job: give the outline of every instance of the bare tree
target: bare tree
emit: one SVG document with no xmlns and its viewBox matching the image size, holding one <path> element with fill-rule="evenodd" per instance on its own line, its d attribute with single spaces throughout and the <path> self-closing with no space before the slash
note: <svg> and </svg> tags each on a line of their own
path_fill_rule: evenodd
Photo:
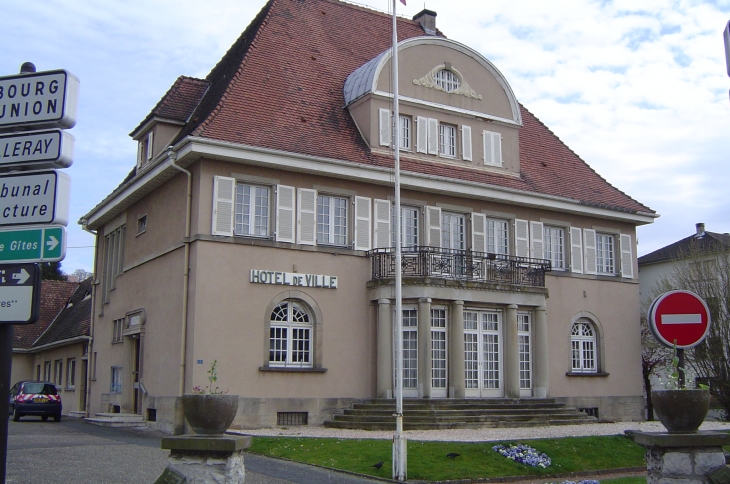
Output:
<svg viewBox="0 0 730 484">
<path fill-rule="evenodd" d="M 652 376 L 661 376 L 660 371 L 668 366 L 671 362 L 673 353 L 671 349 L 665 346 L 656 339 L 649 328 L 648 319 L 648 311 L 650 303 L 654 298 L 649 299 L 642 304 L 641 325 L 642 359 L 642 371 L 647 409 L 647 420 L 654 420 L 653 405 L 651 396 L 652 386 Z M 666 291 L 662 289 L 656 288 L 654 292 L 656 296 Z"/>
<path fill-rule="evenodd" d="M 724 409 L 726 417 L 730 417 L 730 253 L 725 246 L 714 250 L 690 251 L 677 260 L 674 268 L 667 276 L 663 282 L 672 288 L 692 291 L 704 299 L 708 306 L 712 322 L 706 338 L 703 342 L 688 351 L 688 365 L 699 375 L 707 379 L 710 386 L 710 392 Z"/>
</svg>

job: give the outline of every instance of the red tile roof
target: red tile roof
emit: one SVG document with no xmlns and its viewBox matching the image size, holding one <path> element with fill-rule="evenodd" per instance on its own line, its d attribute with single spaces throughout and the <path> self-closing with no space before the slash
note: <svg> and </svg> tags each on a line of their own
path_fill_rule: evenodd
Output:
<svg viewBox="0 0 730 484">
<path fill-rule="evenodd" d="M 210 83 L 206 81 L 186 76 L 180 76 L 149 114 L 132 133 L 136 133 L 149 120 L 156 117 L 178 121 L 183 123 L 187 122 L 189 117 L 199 103 L 208 88 Z"/>
<path fill-rule="evenodd" d="M 66 305 L 69 299 L 80 284 L 66 281 L 47 280 L 41 281 L 41 299 L 40 304 L 39 319 L 37 323 L 28 325 L 14 325 L 13 349 L 28 349 L 48 327 L 57 315 Z"/>
<path fill-rule="evenodd" d="M 177 140 L 192 135 L 223 141 L 379 166 L 392 166 L 392 159 L 370 152 L 344 105 L 343 85 L 347 75 L 390 47 L 391 17 L 386 14 L 335 0 L 270 0 L 206 78 L 205 82 L 210 86 Z M 403 157 L 401 169 L 482 183 L 488 185 L 568 198 L 584 204 L 622 211 L 654 213 L 651 209 L 633 199 L 608 183 L 570 149 L 528 110 L 521 106 L 523 125 L 519 132 L 521 177 L 517 178 L 474 169 L 449 166 Z M 418 22 L 400 18 L 398 22 L 399 40 L 425 35 Z"/>
</svg>

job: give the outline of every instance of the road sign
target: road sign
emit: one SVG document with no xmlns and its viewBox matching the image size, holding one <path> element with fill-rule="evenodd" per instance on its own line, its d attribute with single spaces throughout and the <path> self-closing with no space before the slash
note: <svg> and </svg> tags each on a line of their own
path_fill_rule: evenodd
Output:
<svg viewBox="0 0 730 484">
<path fill-rule="evenodd" d="M 72 74 L 64 70 L 42 72 L 0 77 L 0 129 L 18 126 L 33 126 L 39 128 L 72 128 L 76 121 L 76 111 L 79 87 L 79 80 Z"/>
<path fill-rule="evenodd" d="M 6 168 L 13 169 L 20 167 L 36 169 L 59 168 L 70 167 L 73 161 L 74 137 L 70 134 L 57 128 L 56 130 L 36 131 L 0 135 L 0 169 Z"/>
<path fill-rule="evenodd" d="M 66 241 L 65 227 L 59 226 L 49 226 L 18 229 L 0 229 L 0 263 L 33 262 L 49 262 L 60 261 L 65 257 Z"/>
<path fill-rule="evenodd" d="M 31 324 L 36 322 L 38 318 L 40 302 L 41 271 L 37 264 L 13 264 L 11 265 L 0 265 L 0 324 Z"/>
<path fill-rule="evenodd" d="M 39 224 L 45 225 L 54 224 L 67 226 L 69 217 L 70 185 L 70 177 L 62 172 L 48 171 L 6 175 L 0 176 L 0 226 Z"/>
<path fill-rule="evenodd" d="M 675 346 L 679 349 L 690 348 L 697 345 L 705 338 L 711 323 L 709 310 L 704 300 L 690 291 L 675 290 L 664 294 L 655 299 L 650 308 L 648 315 L 650 327 L 656 338 L 662 343 L 668 346 Z"/>
</svg>

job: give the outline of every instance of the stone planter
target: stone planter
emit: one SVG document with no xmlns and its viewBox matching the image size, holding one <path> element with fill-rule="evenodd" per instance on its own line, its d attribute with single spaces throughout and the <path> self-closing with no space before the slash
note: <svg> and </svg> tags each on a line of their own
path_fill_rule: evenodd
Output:
<svg viewBox="0 0 730 484">
<path fill-rule="evenodd" d="M 709 409 L 710 395 L 709 390 L 698 389 L 686 390 L 662 390 L 652 391 L 652 401 L 655 413 L 661 422 L 670 433 L 681 433 L 696 432 L 704 420 Z"/>
<path fill-rule="evenodd" d="M 219 394 L 185 394 L 183 397 L 183 412 L 186 420 L 196 434 L 209 435 L 217 435 L 224 434 L 234 420 L 237 412 L 239 399 L 238 395 Z"/>
</svg>

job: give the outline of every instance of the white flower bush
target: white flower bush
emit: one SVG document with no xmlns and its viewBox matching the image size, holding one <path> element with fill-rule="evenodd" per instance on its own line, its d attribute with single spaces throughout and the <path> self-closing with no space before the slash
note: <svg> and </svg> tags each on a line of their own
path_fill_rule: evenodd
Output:
<svg viewBox="0 0 730 484">
<path fill-rule="evenodd" d="M 535 449 L 526 445 L 520 444 L 516 445 L 510 444 L 509 446 L 497 445 L 491 448 L 506 458 L 522 464 L 534 467 L 546 468 L 551 465 L 551 459 L 545 454 L 539 452 Z M 586 480 L 585 484 L 589 484 Z"/>
</svg>

